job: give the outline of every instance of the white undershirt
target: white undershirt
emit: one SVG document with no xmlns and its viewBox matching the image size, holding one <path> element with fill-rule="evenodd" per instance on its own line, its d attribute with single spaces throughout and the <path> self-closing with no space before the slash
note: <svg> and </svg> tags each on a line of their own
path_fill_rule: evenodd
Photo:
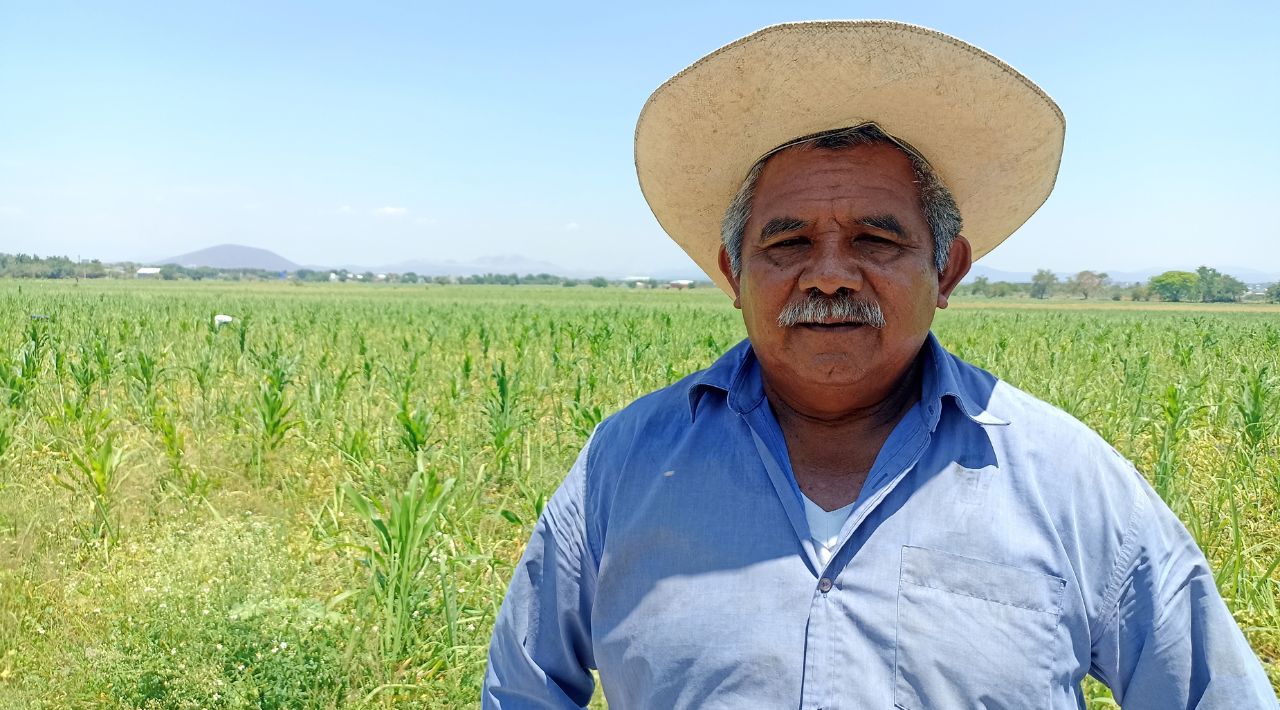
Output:
<svg viewBox="0 0 1280 710">
<path fill-rule="evenodd" d="M 810 531 L 820 562 L 824 566 L 829 563 L 834 553 L 836 544 L 842 528 L 852 511 L 854 503 L 832 511 L 825 511 L 818 505 L 802 494 L 807 519 Z"/>
</svg>

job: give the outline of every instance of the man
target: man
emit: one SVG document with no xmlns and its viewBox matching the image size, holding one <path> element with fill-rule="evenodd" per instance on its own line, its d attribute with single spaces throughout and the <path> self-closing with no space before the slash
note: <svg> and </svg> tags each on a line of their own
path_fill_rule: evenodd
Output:
<svg viewBox="0 0 1280 710">
<path fill-rule="evenodd" d="M 1075 708 L 1083 705 L 1079 683 L 1089 672 L 1108 684 L 1124 708 L 1252 708 L 1277 706 L 1265 675 L 1217 592 L 1211 572 L 1184 528 L 1125 460 L 1078 421 L 948 354 L 929 333 L 932 320 L 971 265 L 1029 218 L 1052 190 L 1065 129 L 1058 107 L 1031 82 L 981 50 L 930 30 L 889 22 L 830 22 L 772 26 L 707 56 L 654 92 L 636 128 L 636 162 L 642 188 L 661 225 L 735 300 L 750 336 L 708 369 L 632 404 L 600 425 L 543 514 L 515 574 L 494 630 L 483 705 L 496 708 L 579 707 L 589 702 L 596 667 L 611 708 Z"/>
</svg>

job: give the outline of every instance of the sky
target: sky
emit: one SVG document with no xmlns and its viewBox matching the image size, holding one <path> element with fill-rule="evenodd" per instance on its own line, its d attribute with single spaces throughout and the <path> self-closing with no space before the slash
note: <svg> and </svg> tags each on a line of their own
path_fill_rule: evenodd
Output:
<svg viewBox="0 0 1280 710">
<path fill-rule="evenodd" d="M 76 2 L 0 0 L 0 252 L 122 260 L 157 259 L 227 242 L 268 248 L 298 263 L 382 265 L 413 259 L 444 261 L 517 254 L 575 269 L 636 272 L 686 270 L 691 262 L 662 232 L 637 187 L 632 156 L 634 121 L 650 92 L 698 57 L 770 23 L 803 19 L 886 18 L 924 25 L 956 36 L 1001 57 L 1055 97 L 1068 119 L 1065 152 L 1055 192 L 1032 220 L 980 263 L 1009 271 L 1167 268 L 1206 265 L 1280 272 L 1280 226 L 1257 210 L 1280 194 L 1280 41 L 1280 2 L 1202 3 L 711 2 L 581 3 Z"/>
</svg>

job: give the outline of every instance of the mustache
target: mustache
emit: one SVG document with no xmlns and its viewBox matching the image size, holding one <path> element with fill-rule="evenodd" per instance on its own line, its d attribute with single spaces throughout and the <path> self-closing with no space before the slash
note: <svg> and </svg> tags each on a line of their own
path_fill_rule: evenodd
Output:
<svg viewBox="0 0 1280 710">
<path fill-rule="evenodd" d="M 867 325 L 879 329 L 885 327 L 885 319 L 882 311 L 877 302 L 857 299 L 848 291 L 841 289 L 831 296 L 823 295 L 815 291 L 810 291 L 807 297 L 803 300 L 787 304 L 779 314 L 777 320 L 778 326 L 784 328 L 806 323 L 823 323 L 834 321 Z"/>
</svg>

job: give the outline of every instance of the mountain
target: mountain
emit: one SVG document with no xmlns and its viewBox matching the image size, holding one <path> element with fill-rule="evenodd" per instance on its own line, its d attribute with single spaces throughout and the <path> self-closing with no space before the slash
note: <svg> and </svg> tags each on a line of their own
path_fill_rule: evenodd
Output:
<svg viewBox="0 0 1280 710">
<path fill-rule="evenodd" d="M 986 277 L 990 282 L 1030 283 L 1033 272 L 1012 272 L 992 268 L 979 264 L 974 264 L 967 275 L 962 279 L 962 283 L 971 283 L 979 277 Z"/>
<path fill-rule="evenodd" d="M 223 269 L 234 269 L 238 268 L 259 269 L 270 271 L 296 271 L 300 266 L 266 249 L 230 244 L 223 244 L 162 260 L 156 263 L 165 264 L 174 264 L 186 267 L 209 267 Z"/>
</svg>

